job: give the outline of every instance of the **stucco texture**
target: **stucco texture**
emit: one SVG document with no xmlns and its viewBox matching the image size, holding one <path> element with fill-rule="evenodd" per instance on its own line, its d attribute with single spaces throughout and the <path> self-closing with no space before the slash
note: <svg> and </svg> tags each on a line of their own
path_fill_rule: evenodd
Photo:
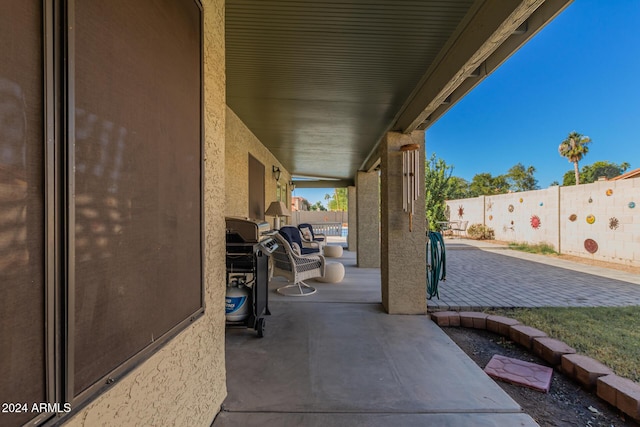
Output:
<svg viewBox="0 0 640 427">
<path fill-rule="evenodd" d="M 357 246 L 357 235 L 356 231 L 357 227 L 357 215 L 356 192 L 356 187 L 351 185 L 348 189 L 348 223 L 351 231 L 347 237 L 348 249 L 352 251 L 356 250 Z"/>
<path fill-rule="evenodd" d="M 379 198 L 379 178 L 377 172 L 366 172 L 358 171 L 356 178 L 356 210 L 357 218 L 356 222 L 357 234 L 357 265 L 361 268 L 380 268 L 380 237 Z"/>
<path fill-rule="evenodd" d="M 395 132 L 388 132 L 383 140 L 381 154 L 381 242 L 381 283 L 382 303 L 388 314 L 423 314 L 427 312 L 426 296 L 426 252 L 425 237 L 426 225 L 424 211 L 421 207 L 425 206 L 424 177 L 425 169 L 425 161 L 418 161 L 417 179 L 418 187 L 417 196 L 411 228 L 409 214 L 404 211 L 402 192 L 404 176 L 403 171 L 403 154 L 400 147 L 407 144 L 418 146 L 417 159 L 425 159 L 425 139 L 423 131 L 415 131 L 410 134 L 402 134 Z"/>
<path fill-rule="evenodd" d="M 226 216 L 248 217 L 248 193 L 249 186 L 248 155 L 250 154 L 265 166 L 265 211 L 271 202 L 276 200 L 277 188 L 277 182 L 273 175 L 272 166 L 280 167 L 281 175 L 279 181 L 282 189 L 287 191 L 287 209 L 290 209 L 290 188 L 288 184 L 291 180 L 291 175 L 275 157 L 246 126 L 241 120 L 231 109 L 227 107 L 226 113 L 226 141 L 225 154 L 226 158 L 225 167 L 226 193 Z M 290 218 L 281 218 L 281 224 L 290 223 Z M 273 222 L 273 217 L 265 217 L 268 221 Z"/>
<path fill-rule="evenodd" d="M 225 268 L 225 249 L 224 245 L 225 227 L 222 202 L 225 196 L 224 180 L 225 80 L 224 23 L 224 0 L 203 0 L 205 28 L 204 53 L 204 97 L 205 121 L 204 125 L 205 175 L 205 314 L 163 347 L 155 354 L 83 409 L 65 424 L 71 426 L 138 426 L 142 425 L 169 426 L 210 426 L 226 394 L 226 384 L 224 350 L 225 330 L 224 320 Z"/>
</svg>

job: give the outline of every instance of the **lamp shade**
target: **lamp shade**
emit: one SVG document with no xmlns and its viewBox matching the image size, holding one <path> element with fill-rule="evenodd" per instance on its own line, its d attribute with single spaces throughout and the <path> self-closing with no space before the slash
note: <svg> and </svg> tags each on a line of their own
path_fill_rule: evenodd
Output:
<svg viewBox="0 0 640 427">
<path fill-rule="evenodd" d="M 291 216 L 290 212 L 282 201 L 273 201 L 269 206 L 265 213 L 267 215 L 276 217 L 283 216 Z"/>
</svg>

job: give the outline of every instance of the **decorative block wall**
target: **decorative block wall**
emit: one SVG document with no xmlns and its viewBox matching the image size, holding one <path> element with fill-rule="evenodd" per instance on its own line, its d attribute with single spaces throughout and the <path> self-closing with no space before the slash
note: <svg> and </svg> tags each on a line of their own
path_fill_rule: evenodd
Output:
<svg viewBox="0 0 640 427">
<path fill-rule="evenodd" d="M 451 220 L 465 220 L 472 224 L 485 224 L 494 230 L 496 240 L 512 242 L 525 242 L 530 244 L 547 243 L 553 246 L 558 252 L 598 260 L 636 266 L 640 266 L 640 178 L 615 181 L 600 181 L 590 184 L 561 187 L 556 186 L 540 190 L 447 201 Z"/>
</svg>

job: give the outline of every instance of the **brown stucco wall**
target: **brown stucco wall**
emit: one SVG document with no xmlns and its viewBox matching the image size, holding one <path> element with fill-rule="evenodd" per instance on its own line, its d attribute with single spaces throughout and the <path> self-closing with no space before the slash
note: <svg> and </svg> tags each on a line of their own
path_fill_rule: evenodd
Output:
<svg viewBox="0 0 640 427">
<path fill-rule="evenodd" d="M 226 165 L 225 169 L 226 195 L 226 215 L 246 217 L 248 213 L 248 155 L 250 154 L 265 166 L 265 210 L 271 202 L 276 200 L 277 184 L 272 172 L 272 167 L 277 165 L 281 170 L 280 182 L 282 186 L 287 185 L 287 207 L 290 211 L 290 188 L 288 184 L 291 180 L 291 176 L 274 156 L 245 125 L 241 120 L 231 109 L 227 107 L 226 122 L 226 142 L 225 151 Z M 281 218 L 281 223 L 285 224 L 291 218 Z M 266 220 L 273 224 L 273 217 L 266 217 Z"/>
<path fill-rule="evenodd" d="M 226 394 L 226 383 L 224 349 L 225 330 L 224 321 L 225 268 L 224 259 L 225 253 L 224 240 L 225 230 L 223 202 L 225 198 L 225 148 L 225 83 L 224 18 L 224 0 L 203 0 L 205 27 L 204 99 L 205 107 L 205 260 L 205 315 L 176 337 L 140 366 L 92 402 L 66 424 L 70 426 L 131 426 L 146 425 L 165 426 L 170 425 L 209 426 L 217 413 Z"/>
</svg>

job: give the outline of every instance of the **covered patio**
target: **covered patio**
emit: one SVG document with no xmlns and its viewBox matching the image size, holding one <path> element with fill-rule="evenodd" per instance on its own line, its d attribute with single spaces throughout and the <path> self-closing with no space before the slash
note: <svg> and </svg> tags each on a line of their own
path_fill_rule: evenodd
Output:
<svg viewBox="0 0 640 427">
<path fill-rule="evenodd" d="M 344 413 L 363 414 L 359 424 L 386 423 L 388 415 L 375 413 L 380 405 L 412 424 L 415 420 L 460 424 L 473 414 L 475 424 L 499 425 L 502 416 L 526 426 L 531 423 L 508 398 L 498 392 L 426 318 L 424 186 L 425 130 L 567 7 L 571 0 L 356 0 L 349 2 L 300 0 L 28 0 L 1 5 L 0 58 L 7 67 L 0 72 L 0 203 L 4 209 L 0 224 L 0 272 L 3 278 L 0 318 L 0 364 L 6 367 L 7 379 L 0 384 L 2 402 L 28 402 L 43 410 L 0 415 L 2 425 L 210 425 L 221 408 L 220 424 L 237 412 L 258 410 L 279 424 L 280 411 L 298 414 L 302 424 L 340 423 Z M 266 208 L 276 200 L 290 206 L 292 187 L 349 188 L 349 275 L 340 289 L 323 286 L 318 295 L 296 301 L 273 298 L 272 333 L 260 342 L 233 330 L 225 342 L 226 216 L 272 223 Z M 267 365 L 274 368 L 259 385 L 242 375 Z M 402 151 L 414 152 L 415 169 L 404 171 Z M 411 193 L 403 204 L 402 185 L 411 185 Z M 303 399 L 293 405 L 286 403 L 292 392 Z M 300 380 L 294 389 L 281 372 Z M 453 385 L 444 395 L 440 389 L 443 382 Z"/>
<path fill-rule="evenodd" d="M 379 269 L 356 268 L 356 253 L 346 251 L 340 260 L 346 267 L 345 280 L 338 285 L 308 281 L 318 288 L 318 293 L 302 299 L 280 296 L 274 290 L 283 283 L 276 278 L 271 282 L 270 303 L 272 315 L 267 317 L 267 335 L 262 339 L 245 329 L 228 329 L 226 340 L 228 395 L 213 426 L 406 426 L 428 425 L 447 426 L 537 426 L 535 422 L 489 377 L 427 316 L 390 316 L 385 314 L 381 304 Z"/>
<path fill-rule="evenodd" d="M 357 254 L 357 267 L 381 269 L 382 306 L 388 314 L 426 314 L 425 265 L 412 260 L 425 259 L 424 177 L 425 130 L 547 24 L 569 4 L 569 0 L 477 1 L 418 2 L 357 1 L 348 3 L 323 2 L 239 1 L 226 1 L 226 100 L 233 123 L 227 122 L 228 136 L 243 134 L 244 138 L 227 138 L 227 189 L 227 215 L 264 218 L 264 209 L 274 197 L 279 200 L 294 187 L 349 188 L 349 249 Z M 237 163 L 245 163 L 246 155 L 255 156 L 254 145 L 269 152 L 256 160 L 267 172 L 264 181 L 247 181 Z M 245 200 L 237 195 L 244 187 L 267 188 L 262 202 L 258 190 L 248 197 L 256 209 L 247 213 Z M 247 150 L 240 149 L 248 137 L 254 141 Z"/>
<path fill-rule="evenodd" d="M 425 316 L 388 316 L 382 311 L 379 270 L 357 268 L 355 254 L 347 250 L 339 261 L 347 268 L 344 281 L 336 285 L 310 281 L 319 292 L 304 299 L 279 296 L 274 290 L 283 283 L 279 278 L 272 279 L 270 296 L 273 315 L 268 317 L 268 335 L 261 340 L 245 330 L 228 329 L 226 340 L 228 396 L 212 426 L 261 425 L 349 426 L 426 425 L 451 426 L 532 426 L 537 424 L 444 333 L 435 323 Z M 440 297 L 429 301 L 430 311 L 445 310 L 477 311 L 489 308 L 540 307 L 610 307 L 636 305 L 640 302 L 640 279 L 637 274 L 512 250 L 503 245 L 465 239 L 446 240 L 449 273 L 446 281 L 440 283 Z"/>
</svg>

